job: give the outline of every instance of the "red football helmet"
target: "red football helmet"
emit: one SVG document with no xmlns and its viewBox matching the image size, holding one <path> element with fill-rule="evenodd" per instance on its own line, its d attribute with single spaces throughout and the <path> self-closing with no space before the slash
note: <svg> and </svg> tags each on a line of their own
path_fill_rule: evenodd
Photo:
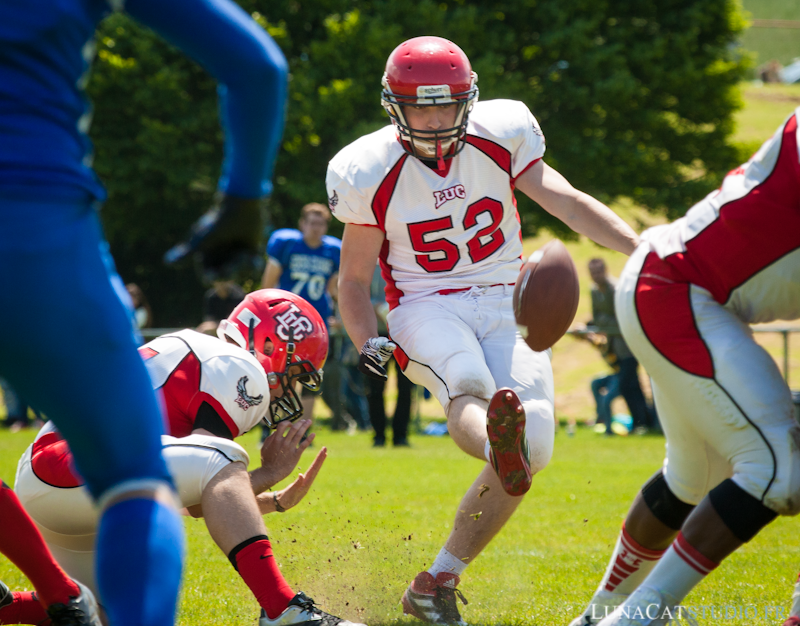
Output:
<svg viewBox="0 0 800 626">
<path fill-rule="evenodd" d="M 295 389 L 296 382 L 314 392 L 321 391 L 322 370 L 328 351 L 328 335 L 326 327 L 318 312 L 305 300 L 294 293 L 277 289 L 262 289 L 249 294 L 218 327 L 217 334 L 223 340 L 229 338 L 241 347 L 251 352 L 264 368 L 271 389 L 282 389 L 282 395 L 270 400 L 270 419 L 266 418 L 270 427 L 286 419 L 294 421 L 303 415 L 302 405 Z"/>
<path fill-rule="evenodd" d="M 407 152 L 420 159 L 436 161 L 440 169 L 444 169 L 444 161 L 458 154 L 464 147 L 468 116 L 474 104 L 478 99 L 477 74 L 472 71 L 468 56 L 455 44 L 441 37 L 425 36 L 408 40 L 399 45 L 389 56 L 383 78 L 382 104 L 398 130 L 402 144 Z M 406 106 L 442 106 L 458 104 L 454 127 L 432 131 L 411 128 L 402 109 Z"/>
</svg>

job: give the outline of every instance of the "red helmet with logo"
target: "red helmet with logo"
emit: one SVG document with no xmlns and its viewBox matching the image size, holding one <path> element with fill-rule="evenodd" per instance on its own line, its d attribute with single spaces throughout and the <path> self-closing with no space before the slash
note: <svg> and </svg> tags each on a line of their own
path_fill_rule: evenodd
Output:
<svg viewBox="0 0 800 626">
<path fill-rule="evenodd" d="M 441 170 L 444 166 L 444 160 L 451 158 L 463 150 L 469 112 L 478 99 L 477 74 L 472 71 L 468 57 L 455 43 L 439 37 L 425 36 L 408 40 L 399 45 L 389 56 L 383 78 L 382 103 L 399 132 L 401 141 L 406 151 L 420 159 L 437 161 Z M 403 110 L 403 106 L 443 106 L 457 104 L 455 123 L 452 127 L 432 131 L 410 128 Z"/>
<path fill-rule="evenodd" d="M 272 399 L 270 405 L 270 427 L 286 419 L 295 420 L 302 416 L 302 405 L 295 389 L 296 381 L 313 392 L 321 391 L 322 367 L 326 361 L 328 350 L 328 335 L 326 327 L 318 312 L 305 300 L 292 292 L 276 289 L 262 289 L 249 294 L 218 327 L 217 334 L 222 340 L 229 339 L 241 347 L 250 351 L 264 368 L 271 389 L 281 388 L 282 394 Z"/>
</svg>

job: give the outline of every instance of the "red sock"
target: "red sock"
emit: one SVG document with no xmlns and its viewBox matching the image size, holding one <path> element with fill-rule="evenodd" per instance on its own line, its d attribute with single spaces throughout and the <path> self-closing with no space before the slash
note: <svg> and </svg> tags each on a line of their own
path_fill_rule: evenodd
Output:
<svg viewBox="0 0 800 626">
<path fill-rule="evenodd" d="M 35 592 L 25 591 L 27 592 L 12 592 L 13 601 L 9 604 L 0 608 L 0 624 L 20 624 L 37 625 L 42 624 L 49 619 Z"/>
<path fill-rule="evenodd" d="M 234 564 L 241 577 L 251 590 L 269 618 L 274 619 L 284 611 L 295 594 L 283 577 L 274 558 L 270 541 L 264 537 L 246 545 L 242 548 L 235 548 L 229 557 Z"/>
<path fill-rule="evenodd" d="M 43 605 L 48 606 L 55 603 L 68 603 L 70 596 L 78 596 L 80 591 L 76 584 L 70 579 L 52 557 L 40 533 L 21 505 L 15 493 L 4 482 L 0 488 L 0 521 L 3 531 L 0 535 L 0 552 L 16 565 L 30 580 L 36 590 Z"/>
</svg>

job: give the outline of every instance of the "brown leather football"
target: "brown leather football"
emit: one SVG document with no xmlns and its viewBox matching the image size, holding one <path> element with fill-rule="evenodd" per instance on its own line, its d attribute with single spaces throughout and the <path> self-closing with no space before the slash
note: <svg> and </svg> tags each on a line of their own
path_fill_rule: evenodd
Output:
<svg viewBox="0 0 800 626">
<path fill-rule="evenodd" d="M 513 295 L 514 311 L 517 323 L 526 342 L 534 351 L 543 351 L 553 346 L 566 332 L 574 320 L 579 300 L 579 282 L 576 267 L 564 244 L 559 240 L 552 240 L 532 254 L 523 266 L 516 283 Z"/>
</svg>

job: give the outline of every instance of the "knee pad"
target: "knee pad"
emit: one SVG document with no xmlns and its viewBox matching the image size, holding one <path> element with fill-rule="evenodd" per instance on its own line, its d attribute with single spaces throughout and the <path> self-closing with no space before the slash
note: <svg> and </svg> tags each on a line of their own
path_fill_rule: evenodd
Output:
<svg viewBox="0 0 800 626">
<path fill-rule="evenodd" d="M 737 538 L 744 543 L 752 539 L 762 528 L 775 519 L 778 514 L 738 486 L 732 479 L 727 479 L 709 492 L 709 498 L 713 506 L 726 525 Z"/>
<path fill-rule="evenodd" d="M 686 518 L 695 506 L 677 498 L 669 488 L 661 470 L 659 470 L 643 487 L 641 491 L 644 502 L 656 518 L 667 527 L 676 531 L 680 530 Z"/>
</svg>

